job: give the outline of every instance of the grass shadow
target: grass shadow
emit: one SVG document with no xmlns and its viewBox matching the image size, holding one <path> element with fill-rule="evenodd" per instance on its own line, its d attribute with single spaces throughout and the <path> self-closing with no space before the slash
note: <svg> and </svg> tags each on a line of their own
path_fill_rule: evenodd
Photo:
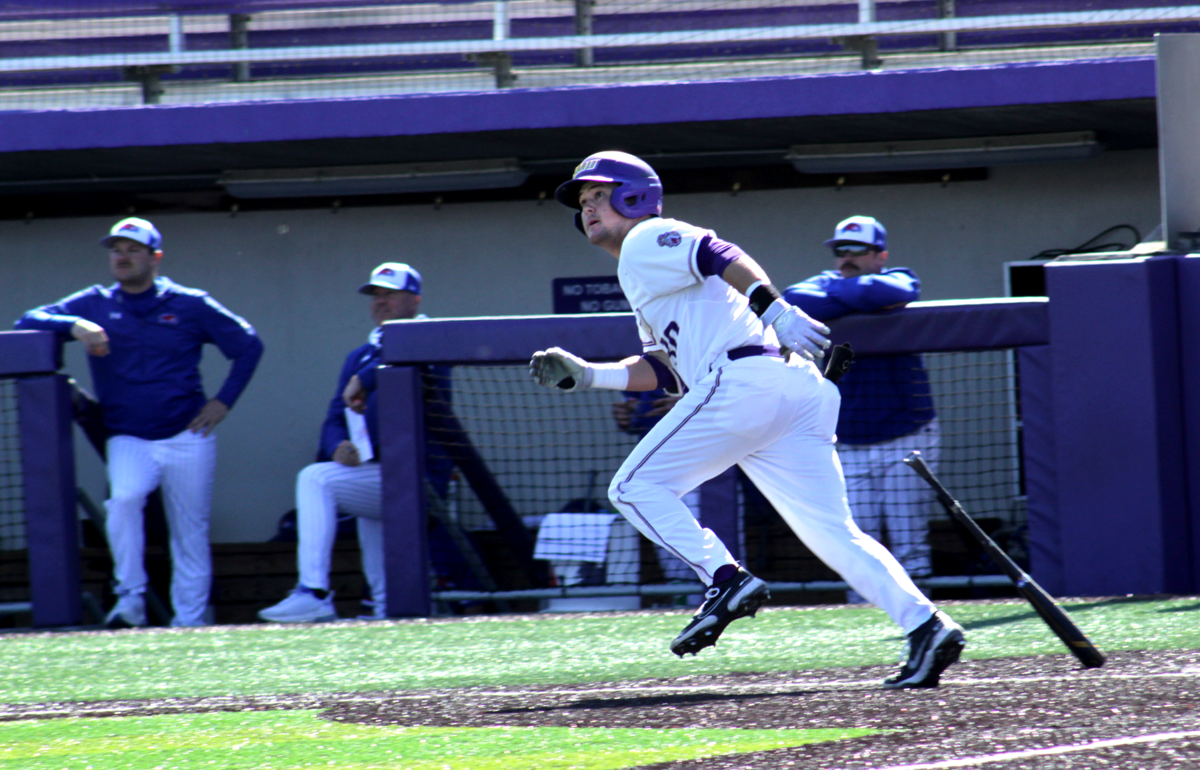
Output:
<svg viewBox="0 0 1200 770">
<path fill-rule="evenodd" d="M 1159 613 L 1174 613 L 1196 611 L 1200 610 L 1200 601 L 1194 604 L 1186 606 L 1161 608 L 1155 612 Z"/>
<path fill-rule="evenodd" d="M 966 630 L 976 630 L 1012 624 L 1025 620 L 1038 617 L 1037 613 L 1031 610 L 1024 612 L 980 620 L 964 622 L 960 623 Z"/>
</svg>

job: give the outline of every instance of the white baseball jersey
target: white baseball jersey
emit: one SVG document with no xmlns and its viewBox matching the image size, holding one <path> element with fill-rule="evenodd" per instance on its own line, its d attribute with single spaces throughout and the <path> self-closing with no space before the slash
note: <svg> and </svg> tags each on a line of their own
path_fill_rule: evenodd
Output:
<svg viewBox="0 0 1200 770">
<path fill-rule="evenodd" d="M 779 345 L 774 330 L 764 326 L 749 306 L 749 301 L 719 276 L 703 277 L 695 261 L 700 240 L 713 232 L 678 220 L 654 218 L 635 225 L 624 241 L 618 266 L 620 284 L 636 315 L 644 352 L 660 350 L 667 354 L 684 384 L 691 389 L 710 372 L 711 366 L 726 351 L 749 345 Z"/>
</svg>

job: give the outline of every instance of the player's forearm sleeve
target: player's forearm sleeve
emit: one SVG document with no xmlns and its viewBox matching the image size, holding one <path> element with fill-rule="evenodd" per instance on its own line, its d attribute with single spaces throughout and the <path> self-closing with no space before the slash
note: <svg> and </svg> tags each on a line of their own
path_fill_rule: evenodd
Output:
<svg viewBox="0 0 1200 770">
<path fill-rule="evenodd" d="M 664 390 L 670 395 L 682 395 L 682 384 L 675 372 L 666 364 L 653 355 L 645 355 L 641 358 L 650 365 L 654 372 L 656 377 L 658 387 Z"/>
<path fill-rule="evenodd" d="M 920 299 L 920 282 L 916 277 L 905 273 L 894 272 L 892 273 L 869 275 L 832 282 L 827 289 L 828 295 L 859 311 L 868 312 L 899 304 L 906 304 Z"/>
<path fill-rule="evenodd" d="M 727 267 L 742 256 L 747 256 L 745 252 L 735 244 L 723 240 L 713 235 L 706 235 L 701 239 L 697 248 L 696 261 L 697 268 L 703 277 L 716 276 L 721 276 Z"/>
</svg>

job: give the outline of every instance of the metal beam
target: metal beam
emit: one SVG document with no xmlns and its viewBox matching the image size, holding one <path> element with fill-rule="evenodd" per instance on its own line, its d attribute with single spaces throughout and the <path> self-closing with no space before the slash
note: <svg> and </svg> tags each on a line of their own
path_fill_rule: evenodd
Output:
<svg viewBox="0 0 1200 770">
<path fill-rule="evenodd" d="M 1167 248 L 1190 252 L 1200 252 L 1200 144 L 1196 141 L 1200 133 L 1200 98 L 1196 92 L 1196 79 L 1200 69 L 1200 34 L 1156 34 L 1160 186 L 1163 232 Z"/>
<path fill-rule="evenodd" d="M 376 58 L 454 53 L 459 54 L 480 54 L 494 52 L 546 51 L 639 46 L 701 45 L 737 42 L 749 43 L 776 40 L 834 38 L 864 36 L 939 34 L 957 32 L 1162 23 L 1200 20 L 1200 5 L 1165 8 L 1038 14 L 1026 14 L 844 24 L 828 24 L 593 35 L 375 44 L 369 45 L 310 46 L 252 49 L 34 57 L 0 59 L 0 72 L 27 72 L 148 66 L 187 66 L 191 65 Z"/>
</svg>

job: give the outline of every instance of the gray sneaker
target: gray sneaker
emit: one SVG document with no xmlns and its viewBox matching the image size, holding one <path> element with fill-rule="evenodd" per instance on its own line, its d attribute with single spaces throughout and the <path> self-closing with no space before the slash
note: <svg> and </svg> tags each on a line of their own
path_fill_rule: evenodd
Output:
<svg viewBox="0 0 1200 770">
<path fill-rule="evenodd" d="M 898 673 L 882 682 L 884 689 L 933 688 L 938 686 L 941 673 L 958 660 L 965 645 L 964 629 L 943 612 L 937 610 L 931 618 L 908 635 L 906 646 L 907 660 Z"/>
<path fill-rule="evenodd" d="M 334 621 L 338 618 L 333 602 L 334 591 L 320 591 L 324 596 L 319 596 L 316 590 L 303 585 L 298 585 L 285 599 L 277 604 L 260 611 L 257 616 L 264 621 L 278 623 L 302 623 Z"/>
<path fill-rule="evenodd" d="M 118 595 L 117 603 L 105 618 L 104 627 L 110 629 L 120 629 L 146 626 L 147 622 L 144 597 L 139 594 Z"/>
</svg>

